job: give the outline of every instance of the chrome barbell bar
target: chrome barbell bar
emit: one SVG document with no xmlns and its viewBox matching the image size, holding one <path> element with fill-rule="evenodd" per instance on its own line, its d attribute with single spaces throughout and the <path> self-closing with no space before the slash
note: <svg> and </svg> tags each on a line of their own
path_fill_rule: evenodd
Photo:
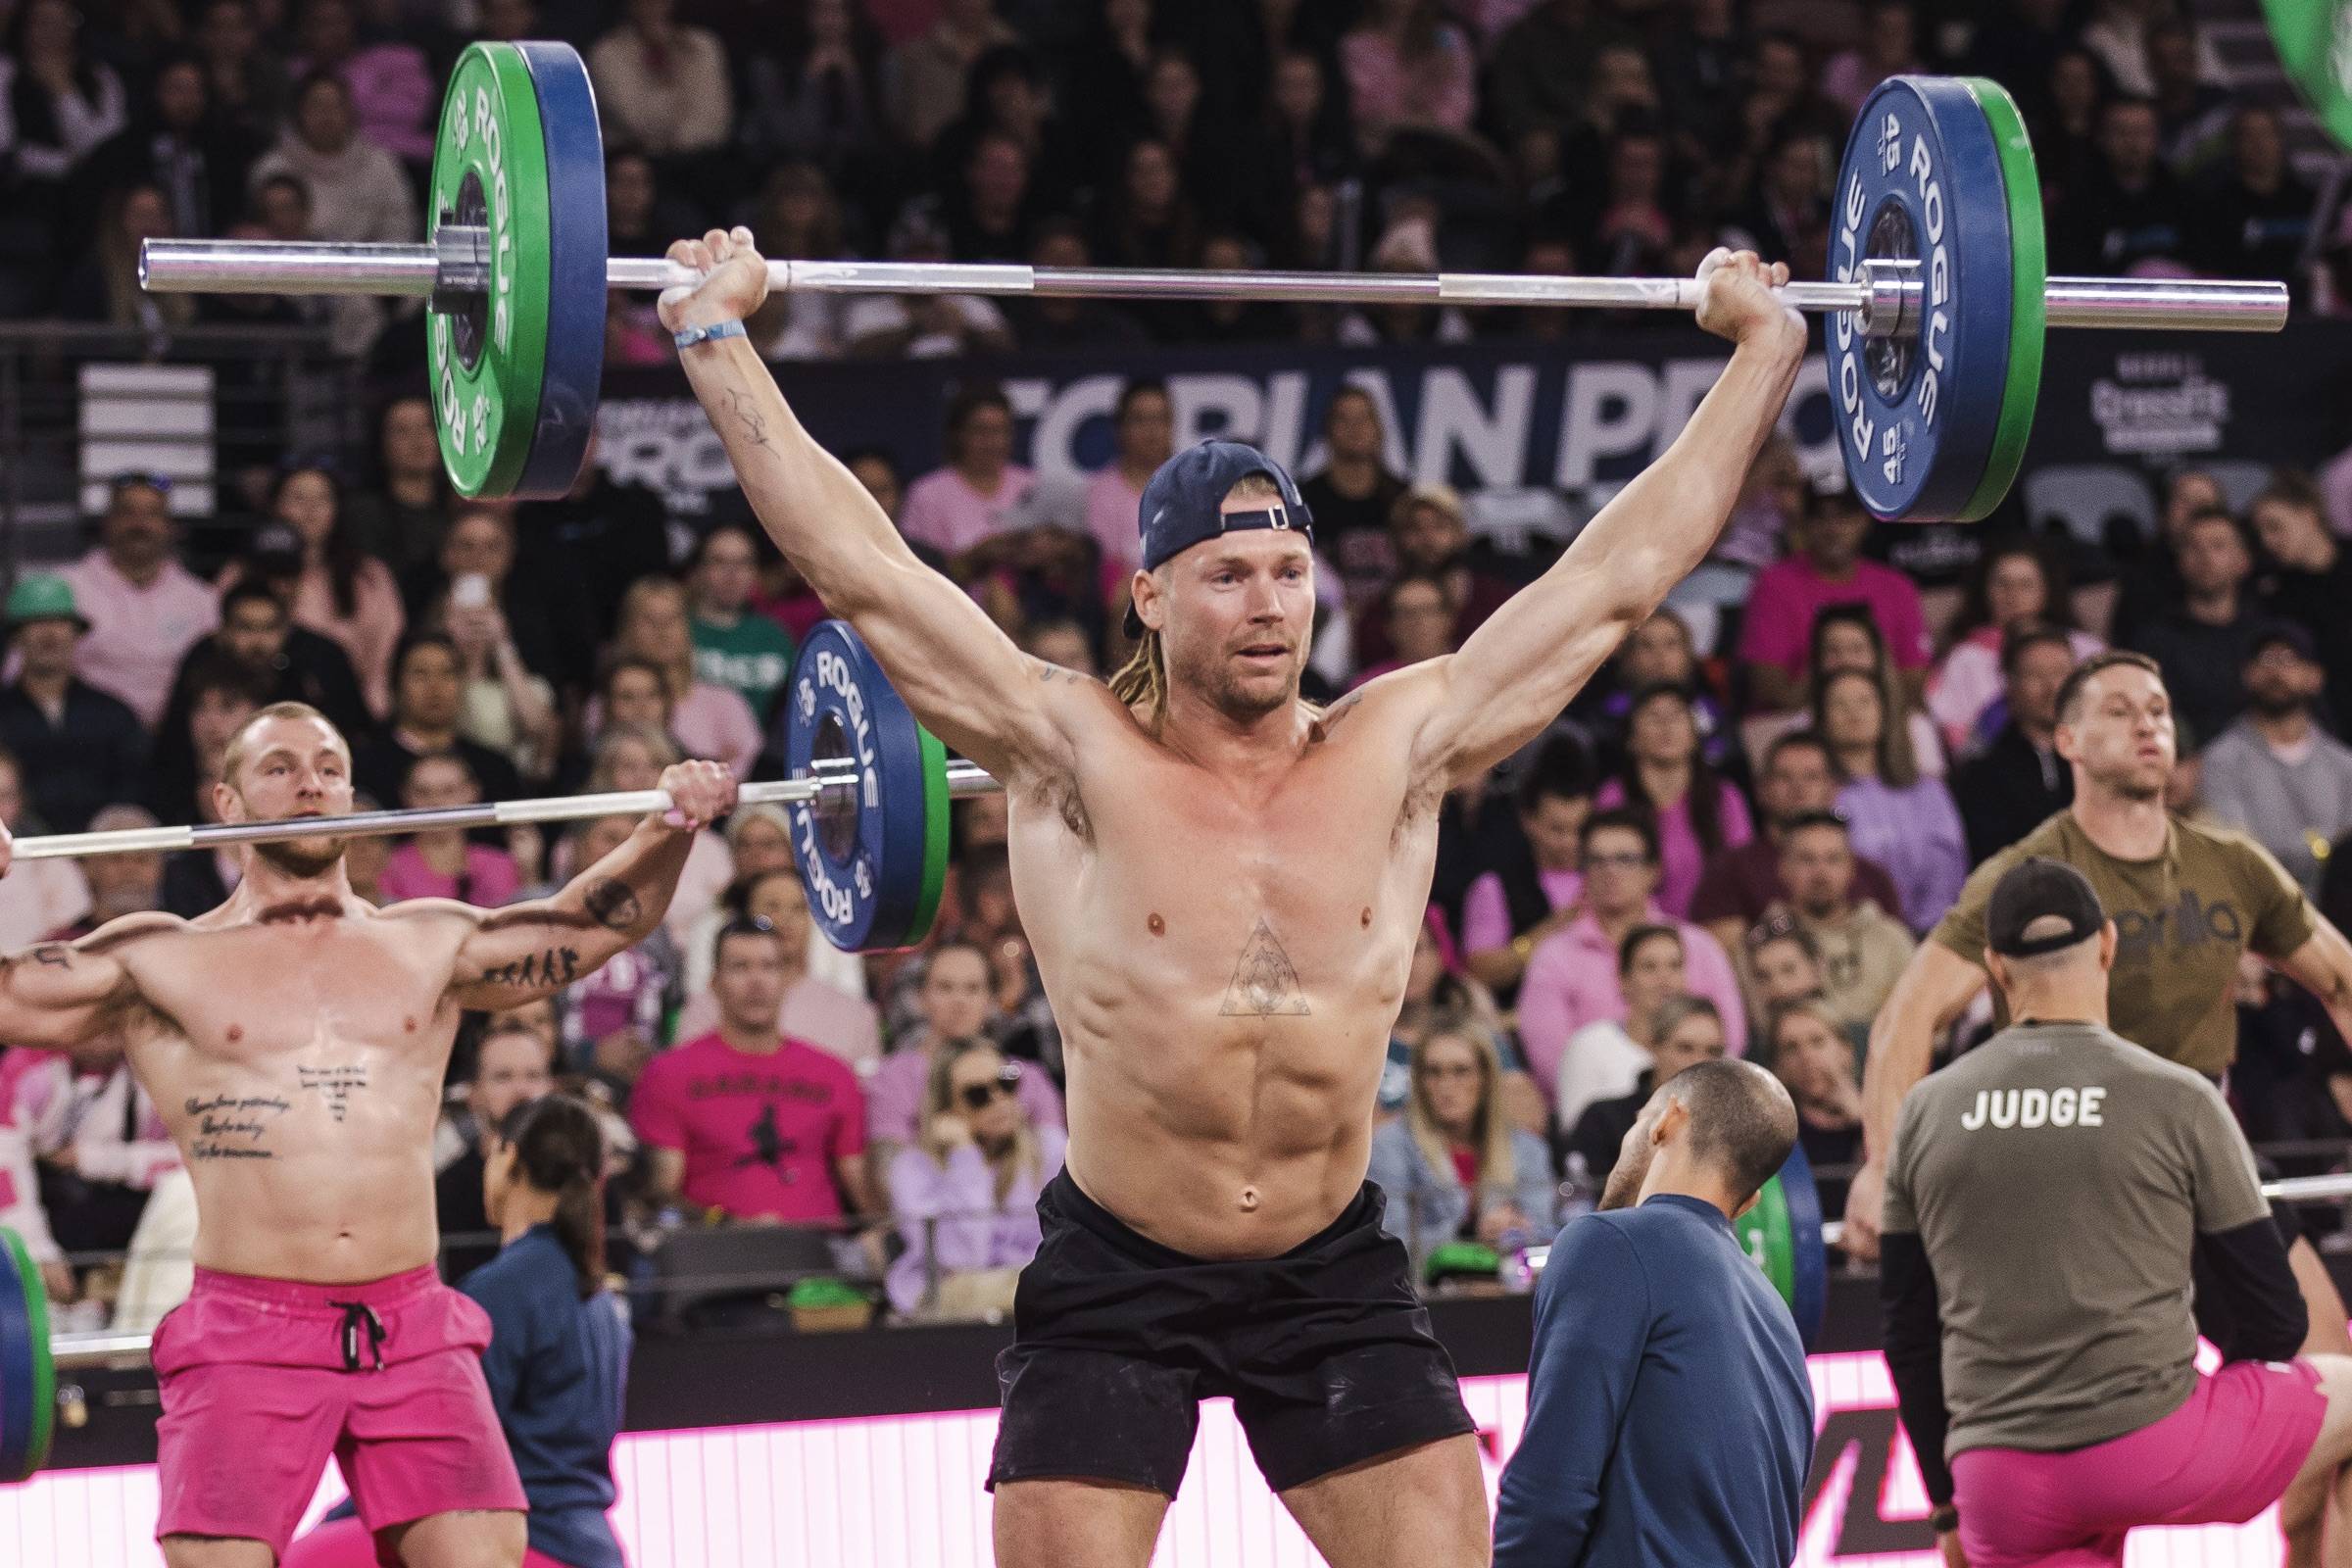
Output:
<svg viewBox="0 0 2352 1568">
<path fill-rule="evenodd" d="M 76 858 L 131 853 L 158 853 L 320 837 L 347 838 L 387 836 L 433 829 L 466 829 L 667 812 L 674 804 L 667 793 L 659 789 L 478 804 L 465 807 L 390 809 L 347 814 L 36 836 L 15 841 L 13 860 Z M 739 806 L 787 805 L 866 790 L 867 780 L 849 760 L 824 760 L 806 777 L 743 784 L 738 791 Z M 991 793 L 1001 786 L 976 764 L 954 760 L 947 767 L 948 790 L 954 799 Z M 869 792 L 861 806 L 879 808 Z"/>
<path fill-rule="evenodd" d="M 1023 265 L 788 260 L 767 262 L 770 287 L 792 291 L 854 294 L 944 294 L 1121 299 L 1243 299 L 1318 303 L 1552 307 L 1692 311 L 1701 292 L 1695 278 L 1633 278 L 1469 272 L 1389 273 L 1035 268 Z M 483 285 L 480 270 L 453 264 L 468 248 L 444 224 L 441 244 L 372 244 L 156 239 L 142 242 L 138 275 L 148 291 L 239 294 L 367 294 L 418 297 Z M 2051 327 L 2274 332 L 2285 325 L 2288 289 L 2278 281 L 2053 276 L 2046 279 L 2045 309 Z M 1914 264 L 1873 259 L 1856 281 L 1789 282 L 1779 293 L 1799 312 L 1857 314 L 1866 336 L 1894 336 L 1918 319 L 1924 289 Z M 609 287 L 651 292 L 700 282 L 703 273 L 662 258 L 611 258 L 606 267 Z"/>
</svg>

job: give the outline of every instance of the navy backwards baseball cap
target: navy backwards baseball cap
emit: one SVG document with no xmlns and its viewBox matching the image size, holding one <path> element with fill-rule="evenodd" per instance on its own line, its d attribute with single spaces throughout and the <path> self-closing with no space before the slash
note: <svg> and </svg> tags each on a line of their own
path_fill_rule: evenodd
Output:
<svg viewBox="0 0 2352 1568">
<path fill-rule="evenodd" d="M 1238 442 L 1209 439 L 1170 459 L 1159 467 L 1145 488 L 1138 511 L 1142 568 L 1151 570 L 1191 547 L 1236 530 L 1264 529 L 1297 530 L 1312 542 L 1311 514 L 1290 473 L 1256 448 Z M 1221 510 L 1226 496 L 1243 478 L 1264 476 L 1277 487 L 1280 497 L 1258 508 L 1228 513 Z M 1141 637 L 1144 626 L 1131 604 L 1124 618 L 1127 636 Z"/>
</svg>

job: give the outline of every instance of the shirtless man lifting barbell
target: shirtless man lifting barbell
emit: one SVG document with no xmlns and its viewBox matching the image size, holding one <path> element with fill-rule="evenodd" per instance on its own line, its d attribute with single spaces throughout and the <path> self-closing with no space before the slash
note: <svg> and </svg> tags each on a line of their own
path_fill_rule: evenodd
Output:
<svg viewBox="0 0 2352 1568">
<path fill-rule="evenodd" d="M 761 307 L 770 283 L 746 229 L 676 243 L 669 256 L 710 275 L 662 301 L 690 376 L 766 530 L 832 611 L 855 625 L 920 719 L 1004 783 L 1021 917 L 1065 1040 L 1070 1139 L 1067 1169 L 1039 1200 L 1045 1242 L 1018 1288 L 1015 1344 L 999 1361 L 1004 1405 L 991 1473 L 1000 1564 L 1145 1564 L 1182 1475 L 1202 1397 L 1229 1394 L 1261 1471 L 1313 1542 L 1336 1567 L 1486 1563 L 1490 1539 L 1473 1427 L 1365 1176 L 1376 1090 L 1429 892 L 1443 793 L 1532 740 L 1713 543 L 1806 354 L 1806 328 L 1770 291 L 1787 270 L 1719 251 L 1703 269 L 1699 324 L 1738 345 L 1727 368 L 1669 450 L 1601 511 L 1553 568 L 1494 613 L 1455 654 L 1391 673 L 1321 713 L 1298 698 L 1314 604 L 1309 517 L 1288 474 L 1252 448 L 1209 442 L 1164 464 L 1145 492 L 1133 598 L 1142 652 L 1109 686 L 1022 656 L 960 588 L 920 564 L 859 483 L 802 428 L 756 351 L 731 326 Z"/>
<path fill-rule="evenodd" d="M 159 1539 L 170 1568 L 266 1568 L 282 1555 L 332 1451 L 379 1545 L 412 1568 L 514 1568 L 524 1560 L 524 1497 L 477 1359 L 491 1333 L 486 1314 L 438 1281 L 432 1141 L 447 1062 L 462 1010 L 516 1007 L 590 973 L 661 924 L 697 828 L 732 808 L 736 785 L 718 763 L 682 762 L 662 776 L 675 810 L 653 818 L 551 899 L 487 911 L 437 899 L 375 908 L 352 894 L 334 834 L 246 848 L 242 880 L 226 904 L 191 921 L 159 912 L 127 915 L 72 944 L 46 944 L 0 960 L 0 1041 L 102 1063 L 123 1055 L 166 1118 L 193 1180 L 200 1217 L 194 1293 L 156 1329 L 151 1353 L 161 1389 Z M 331 723 L 304 704 L 278 704 L 257 713 L 229 744 L 215 800 L 223 821 L 346 814 L 353 808 L 349 747 Z M 0 828 L 0 871 L 11 844 Z"/>
</svg>

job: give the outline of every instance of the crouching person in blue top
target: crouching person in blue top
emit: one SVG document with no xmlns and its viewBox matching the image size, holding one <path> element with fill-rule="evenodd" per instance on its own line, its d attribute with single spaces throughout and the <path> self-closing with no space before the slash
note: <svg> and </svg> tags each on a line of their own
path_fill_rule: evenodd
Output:
<svg viewBox="0 0 2352 1568">
<path fill-rule="evenodd" d="M 1655 1092 L 1627 1135 L 1597 1210 L 1562 1229 L 1537 1291 L 1526 1430 L 1500 1483 L 1494 1568 L 1785 1568 L 1794 1556 L 1815 1426 L 1804 1350 L 1788 1309 L 1736 1239 L 1731 1224 L 1787 1158 L 1799 1131 L 1792 1101 L 1774 1076 L 1745 1061 L 1722 1059 L 1692 1065 Z"/>
<path fill-rule="evenodd" d="M 604 1288 L 603 1138 L 593 1109 L 574 1098 L 550 1094 L 515 1106 L 493 1134 L 483 1169 L 485 1210 L 504 1240 L 498 1255 L 466 1276 L 458 1287 L 486 1309 L 494 1329 L 482 1367 L 529 1502 L 524 1568 L 625 1568 L 625 1560 L 606 1515 L 616 1497 L 609 1454 L 621 1425 L 631 1337 L 623 1301 Z M 281 1568 L 373 1568 L 378 1561 L 373 1541 L 346 1503 L 289 1549 Z"/>
</svg>

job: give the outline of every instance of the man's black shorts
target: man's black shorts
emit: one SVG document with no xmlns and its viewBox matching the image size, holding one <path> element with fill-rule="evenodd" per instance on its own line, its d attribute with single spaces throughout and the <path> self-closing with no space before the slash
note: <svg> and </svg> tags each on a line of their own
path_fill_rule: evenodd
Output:
<svg viewBox="0 0 2352 1568">
<path fill-rule="evenodd" d="M 1411 1288 L 1407 1250 L 1382 1229 L 1383 1194 L 1369 1183 L 1329 1227 L 1289 1252 L 1269 1259 L 1206 1260 L 1174 1251 L 1139 1235 L 1086 1196 L 1064 1172 L 1048 1184 L 1037 1201 L 1044 1241 L 1017 1284 L 1014 1344 L 998 1357 L 1003 1409 L 989 1483 L 1058 1477 L 1121 1481 L 1175 1496 L 1195 1439 L 1200 1399 L 1228 1396 L 1262 1475 L 1277 1493 L 1376 1456 L 1476 1429 L 1459 1396 L 1452 1365 Z"/>
</svg>

